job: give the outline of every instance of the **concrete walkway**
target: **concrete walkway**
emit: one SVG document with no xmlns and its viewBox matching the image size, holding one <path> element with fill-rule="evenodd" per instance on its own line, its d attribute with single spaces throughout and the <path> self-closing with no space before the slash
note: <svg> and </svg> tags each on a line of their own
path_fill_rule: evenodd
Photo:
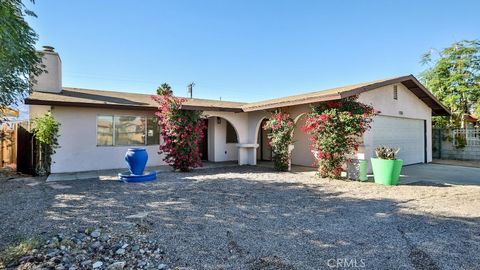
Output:
<svg viewBox="0 0 480 270">
<path fill-rule="evenodd" d="M 436 164 L 418 164 L 406 166 L 402 169 L 401 183 L 406 184 L 417 182 L 440 184 L 461 185 L 475 185 L 480 186 L 480 168 L 467 167 Z"/>
<path fill-rule="evenodd" d="M 118 174 L 128 172 L 128 168 L 122 169 L 103 170 L 89 171 L 80 172 L 58 173 L 54 173 L 49 175 L 46 181 L 48 182 L 59 181 L 82 180 L 87 179 L 112 180 L 118 180 Z M 238 166 L 238 164 L 235 160 L 234 162 L 215 162 L 217 163 L 209 162 L 204 162 L 202 167 L 196 168 L 196 169 L 207 169 L 225 167 Z M 159 173 L 172 171 L 171 167 L 167 165 L 161 165 L 163 166 L 148 167 L 144 170 L 147 172 L 155 170 Z"/>
<path fill-rule="evenodd" d="M 435 184 L 466 185 L 475 185 L 480 186 L 480 168 L 467 167 L 447 165 L 437 164 L 417 164 L 415 165 L 403 166 L 401 176 L 401 184 L 427 184 L 431 183 Z M 109 180 L 118 180 L 118 173 L 129 171 L 126 169 L 115 169 L 113 170 L 106 170 L 66 173 L 58 173 L 49 175 L 46 182 L 55 181 L 63 181 L 88 179 Z M 228 167 L 234 167 L 238 166 L 237 162 L 205 162 L 203 167 L 198 168 L 195 170 Z M 292 166 L 291 173 L 308 174 L 314 175 L 316 171 L 315 168 L 299 166 Z M 146 171 L 156 170 L 158 173 L 169 172 L 172 170 L 170 166 L 165 165 L 154 167 L 148 167 Z M 273 166 L 272 162 L 261 162 L 256 166 L 272 168 Z M 368 176 L 373 182 L 373 174 Z"/>
</svg>

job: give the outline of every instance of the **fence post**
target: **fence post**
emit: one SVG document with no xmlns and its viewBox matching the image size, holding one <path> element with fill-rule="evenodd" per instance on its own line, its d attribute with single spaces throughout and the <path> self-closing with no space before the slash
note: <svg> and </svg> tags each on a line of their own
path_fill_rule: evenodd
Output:
<svg viewBox="0 0 480 270">
<path fill-rule="evenodd" d="M 442 149 L 443 133 L 443 129 L 438 129 L 438 158 L 441 159 L 442 157 Z"/>
</svg>

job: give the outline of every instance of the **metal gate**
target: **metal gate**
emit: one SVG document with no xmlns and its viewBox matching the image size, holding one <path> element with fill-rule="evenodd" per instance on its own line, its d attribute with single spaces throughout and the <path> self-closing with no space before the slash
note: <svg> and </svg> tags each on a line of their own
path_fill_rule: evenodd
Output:
<svg viewBox="0 0 480 270">
<path fill-rule="evenodd" d="M 441 156 L 442 150 L 443 130 L 441 129 L 432 129 L 432 158 L 437 159 L 441 159 L 442 155 Z"/>
<path fill-rule="evenodd" d="M 33 175 L 35 172 L 36 163 L 35 165 L 35 156 L 34 147 L 35 141 L 32 133 L 28 129 L 28 123 L 22 123 L 17 126 L 17 171 L 20 172 Z"/>
</svg>

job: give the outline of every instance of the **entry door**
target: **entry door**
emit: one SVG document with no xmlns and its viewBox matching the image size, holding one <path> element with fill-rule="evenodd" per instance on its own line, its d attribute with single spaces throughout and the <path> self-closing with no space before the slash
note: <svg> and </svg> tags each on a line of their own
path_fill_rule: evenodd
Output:
<svg viewBox="0 0 480 270">
<path fill-rule="evenodd" d="M 205 127 L 203 131 L 204 136 L 200 143 L 199 144 L 199 150 L 202 155 L 201 159 L 204 160 L 208 160 L 208 119 L 206 119 L 202 121 L 204 121 L 204 125 Z"/>
<path fill-rule="evenodd" d="M 268 131 L 266 131 L 262 128 L 265 124 L 267 120 L 263 120 L 260 126 L 260 128 L 258 134 L 258 141 L 259 147 L 257 151 L 257 159 L 263 161 L 271 161 L 272 159 L 272 150 L 270 144 L 269 146 Z"/>
<path fill-rule="evenodd" d="M 425 133 L 424 120 L 405 118 L 382 116 L 376 116 L 372 124 L 373 140 L 373 150 L 378 146 L 384 146 L 400 148 L 398 155 L 398 159 L 403 159 L 405 165 L 419 163 L 423 163 L 425 159 Z"/>
</svg>

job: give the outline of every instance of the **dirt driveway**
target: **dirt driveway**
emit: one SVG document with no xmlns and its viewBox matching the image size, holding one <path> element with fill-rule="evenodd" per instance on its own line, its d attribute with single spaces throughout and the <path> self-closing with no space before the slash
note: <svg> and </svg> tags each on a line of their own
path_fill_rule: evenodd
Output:
<svg viewBox="0 0 480 270">
<path fill-rule="evenodd" d="M 383 187 L 372 183 L 320 180 L 301 173 L 276 173 L 267 168 L 245 166 L 199 170 L 191 173 L 162 173 L 157 181 L 143 184 L 125 184 L 117 182 L 92 180 L 50 183 L 32 180 L 0 182 L 0 250 L 8 247 L 20 236 L 35 236 L 47 239 L 59 233 L 74 234 L 88 227 L 101 228 L 109 233 L 134 240 L 141 237 L 161 247 L 162 251 L 161 264 L 147 262 L 144 268 L 159 269 L 186 267 L 190 269 L 324 269 L 351 266 L 367 269 L 475 269 L 480 263 L 480 189 L 475 186 L 450 186 L 420 183 L 395 187 Z M 105 268 L 110 260 L 104 258 L 103 266 L 97 269 Z M 137 215 L 140 219 L 133 221 L 128 215 Z M 139 252 L 128 247 L 127 253 Z M 127 267 L 138 268 L 127 263 Z"/>
</svg>

